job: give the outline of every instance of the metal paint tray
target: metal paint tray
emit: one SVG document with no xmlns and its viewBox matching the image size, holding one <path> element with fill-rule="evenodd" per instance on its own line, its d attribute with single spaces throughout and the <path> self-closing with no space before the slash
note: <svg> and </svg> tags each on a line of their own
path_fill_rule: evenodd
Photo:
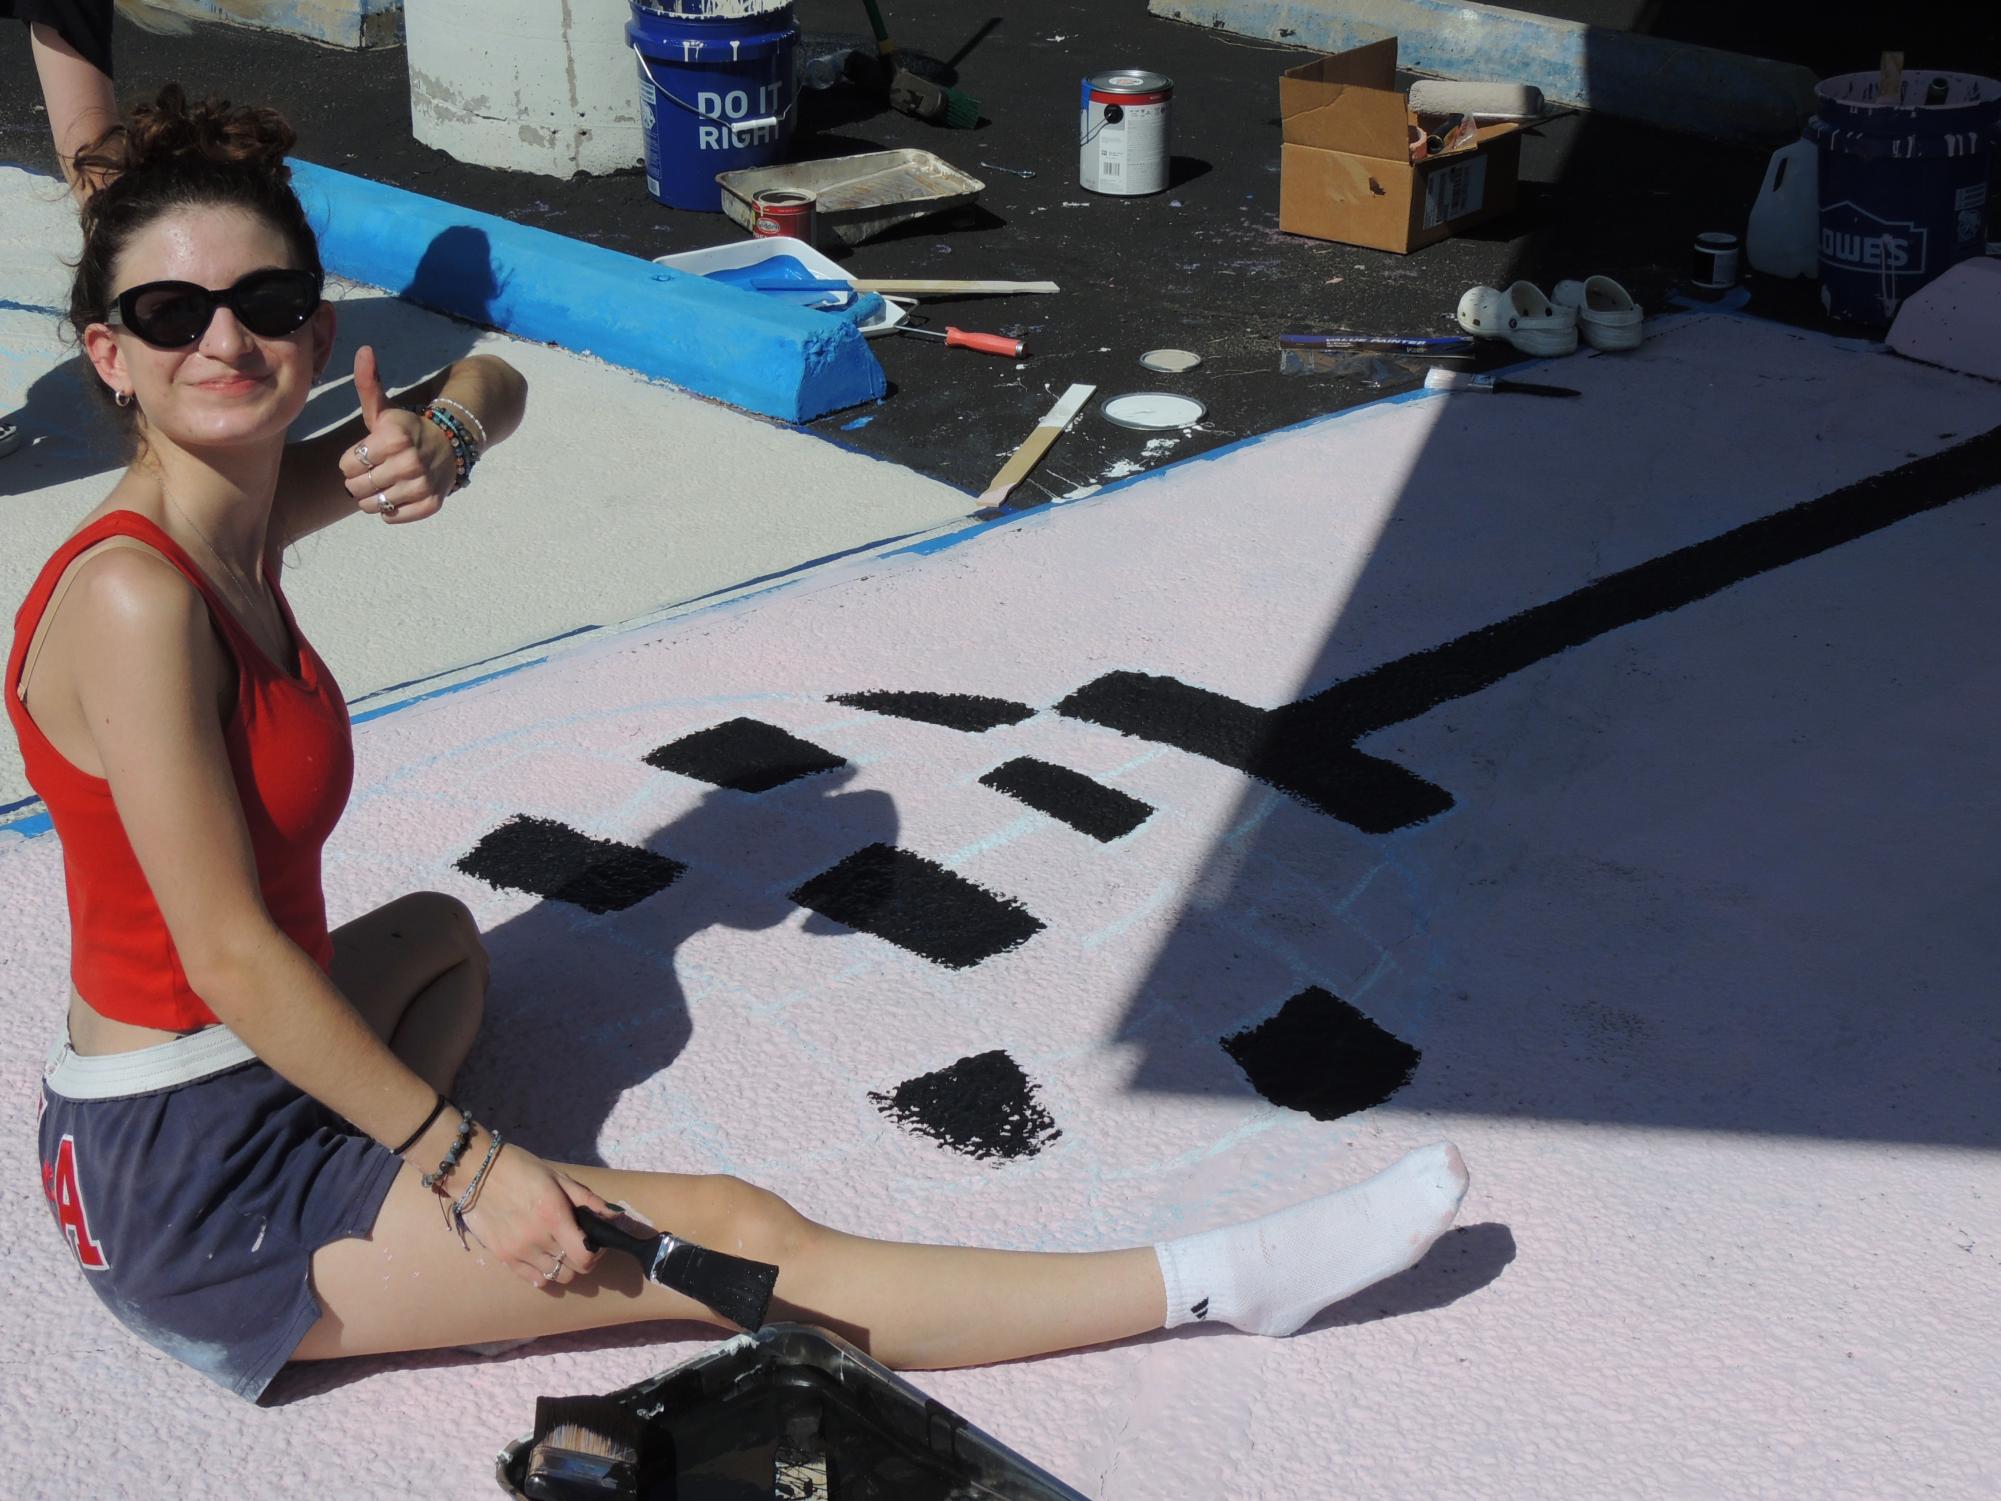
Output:
<svg viewBox="0 0 2001 1501">
<path fill-rule="evenodd" d="M 905 221 L 971 203 L 986 185 L 923 149 L 907 148 L 824 160 L 797 162 L 717 174 L 725 214 L 747 231 L 753 224 L 752 198 L 756 192 L 773 189 L 799 190 L 814 193 L 819 231 L 851 246 Z"/>
<path fill-rule="evenodd" d="M 726 1341 L 678 1366 L 609 1395 L 639 1417 L 650 1440 L 672 1453 L 641 1501 L 780 1501 L 811 1496 L 816 1501 L 1088 1501 L 1082 1494 L 1049 1475 L 848 1343 L 816 1327 L 779 1322 Z M 532 1434 L 506 1446 L 496 1461 L 500 1487 L 519 1499 L 533 1442 Z"/>
</svg>

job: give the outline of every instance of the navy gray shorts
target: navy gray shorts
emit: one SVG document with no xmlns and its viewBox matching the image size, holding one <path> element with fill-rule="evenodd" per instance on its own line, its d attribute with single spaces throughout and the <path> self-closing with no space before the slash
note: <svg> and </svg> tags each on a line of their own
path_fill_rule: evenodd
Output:
<svg viewBox="0 0 2001 1501">
<path fill-rule="evenodd" d="M 39 1133 L 44 1188 L 54 1217 L 92 1288 L 116 1317 L 138 1336 L 247 1399 L 257 1399 L 322 1313 L 309 1278 L 311 1255 L 323 1245 L 370 1232 L 400 1160 L 272 1071 L 227 1028 L 213 1027 L 156 1047 L 87 1058 L 60 1044 L 45 1069 Z"/>
</svg>

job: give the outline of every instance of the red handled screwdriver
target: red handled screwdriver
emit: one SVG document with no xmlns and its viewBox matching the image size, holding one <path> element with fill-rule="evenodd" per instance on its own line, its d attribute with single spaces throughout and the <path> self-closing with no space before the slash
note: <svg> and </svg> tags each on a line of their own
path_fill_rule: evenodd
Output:
<svg viewBox="0 0 2001 1501">
<path fill-rule="evenodd" d="M 949 326 L 942 332 L 900 324 L 896 331 L 903 334 L 912 334 L 942 339 L 949 347 L 966 347 L 993 354 L 1018 358 L 1025 353 L 1024 341 L 1002 335 L 964 331 L 956 327 Z"/>
</svg>

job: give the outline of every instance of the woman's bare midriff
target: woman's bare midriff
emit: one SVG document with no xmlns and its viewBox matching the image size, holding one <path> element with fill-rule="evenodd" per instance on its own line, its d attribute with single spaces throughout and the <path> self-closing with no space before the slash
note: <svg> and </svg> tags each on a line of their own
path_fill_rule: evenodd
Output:
<svg viewBox="0 0 2001 1501">
<path fill-rule="evenodd" d="M 69 1010 L 70 1046 L 80 1056 L 101 1056 L 133 1051 L 174 1041 L 190 1033 L 141 1026 L 110 1019 L 97 1012 L 72 988 Z"/>
</svg>

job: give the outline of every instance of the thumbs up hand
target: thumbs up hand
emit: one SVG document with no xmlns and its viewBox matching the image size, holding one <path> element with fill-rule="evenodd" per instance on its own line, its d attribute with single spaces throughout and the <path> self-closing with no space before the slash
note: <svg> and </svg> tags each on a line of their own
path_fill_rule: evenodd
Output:
<svg viewBox="0 0 2001 1501">
<path fill-rule="evenodd" d="M 438 511 L 455 484 L 456 466 L 451 444 L 445 433 L 419 415 L 388 404 L 372 348 L 364 345 L 356 352 L 353 383 L 367 430 L 364 438 L 344 451 L 339 465 L 348 491 L 362 512 L 379 515 L 393 524 L 422 519 Z"/>
</svg>

